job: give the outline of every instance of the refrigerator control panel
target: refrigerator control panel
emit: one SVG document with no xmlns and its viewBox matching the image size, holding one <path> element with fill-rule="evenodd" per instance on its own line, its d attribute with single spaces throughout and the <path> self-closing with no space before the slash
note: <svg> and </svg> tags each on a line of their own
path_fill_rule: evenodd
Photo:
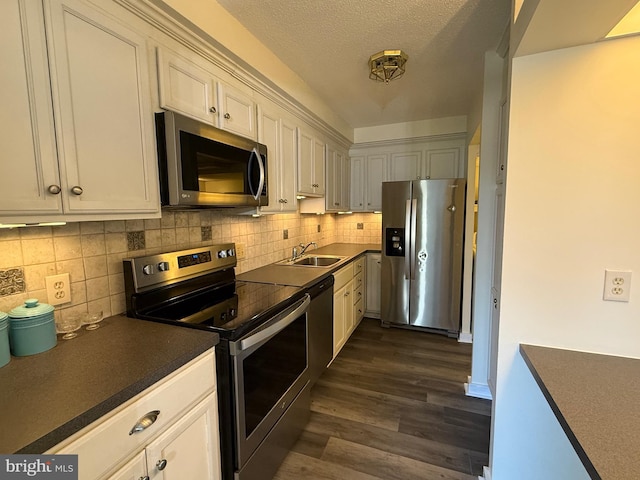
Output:
<svg viewBox="0 0 640 480">
<path fill-rule="evenodd" d="M 385 228 L 385 246 L 386 244 L 385 253 L 386 256 L 405 256 L 405 228 Z"/>
</svg>

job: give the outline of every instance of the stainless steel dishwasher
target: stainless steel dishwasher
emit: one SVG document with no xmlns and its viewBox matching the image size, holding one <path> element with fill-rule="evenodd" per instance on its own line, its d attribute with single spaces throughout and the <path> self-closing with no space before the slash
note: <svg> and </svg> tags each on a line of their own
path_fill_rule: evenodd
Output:
<svg viewBox="0 0 640 480">
<path fill-rule="evenodd" d="M 333 356 L 333 294 L 334 276 L 330 275 L 310 288 L 307 293 L 311 296 L 311 302 L 307 310 L 308 324 L 308 366 L 310 377 L 310 385 L 314 384 L 327 367 Z"/>
</svg>

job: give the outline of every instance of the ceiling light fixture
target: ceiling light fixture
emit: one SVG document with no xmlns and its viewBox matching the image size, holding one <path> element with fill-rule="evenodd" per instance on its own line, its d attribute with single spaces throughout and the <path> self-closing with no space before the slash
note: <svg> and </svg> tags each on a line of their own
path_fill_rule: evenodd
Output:
<svg viewBox="0 0 640 480">
<path fill-rule="evenodd" d="M 401 50 L 384 50 L 371 56 L 369 60 L 370 73 L 369 78 L 376 81 L 381 81 L 387 83 L 402 76 L 405 72 L 405 64 L 408 59 L 408 55 Z"/>
</svg>

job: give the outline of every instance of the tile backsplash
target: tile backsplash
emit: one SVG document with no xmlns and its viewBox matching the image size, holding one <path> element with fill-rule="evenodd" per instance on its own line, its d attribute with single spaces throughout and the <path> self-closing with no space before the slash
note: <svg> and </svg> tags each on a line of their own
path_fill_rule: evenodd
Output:
<svg viewBox="0 0 640 480">
<path fill-rule="evenodd" d="M 236 272 L 241 273 L 282 259 L 290 255 L 292 246 L 313 241 L 322 246 L 337 242 L 362 243 L 379 243 L 381 232 L 381 214 L 325 215 L 266 215 L 258 218 L 229 215 L 222 211 L 202 210 L 198 211 L 164 211 L 161 219 L 69 223 L 63 226 L 18 228 L 0 231 L 0 311 L 7 312 L 20 305 L 28 298 L 37 298 L 46 304 L 45 276 L 69 272 L 71 284 L 71 303 L 56 306 L 55 316 L 65 316 L 73 313 L 102 310 L 106 316 L 125 312 L 125 304 L 122 259 L 180 249 L 192 248 L 225 242 L 233 242 L 244 247 L 244 256 L 239 258 Z M 282 238 L 284 229 L 288 232 L 287 239 Z"/>
</svg>

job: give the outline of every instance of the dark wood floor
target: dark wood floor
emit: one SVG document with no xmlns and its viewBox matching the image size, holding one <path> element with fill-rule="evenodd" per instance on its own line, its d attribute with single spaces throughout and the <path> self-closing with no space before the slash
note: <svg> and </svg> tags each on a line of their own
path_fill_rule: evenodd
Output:
<svg viewBox="0 0 640 480">
<path fill-rule="evenodd" d="M 329 368 L 322 376 L 312 390 L 311 418 L 302 436 L 277 473 L 275 480 L 375 480 L 452 479 L 477 480 L 488 460 L 491 401 L 465 397 L 463 384 L 470 372 L 471 346 L 440 335 L 395 328 L 381 328 L 378 320 L 364 319 Z"/>
</svg>

